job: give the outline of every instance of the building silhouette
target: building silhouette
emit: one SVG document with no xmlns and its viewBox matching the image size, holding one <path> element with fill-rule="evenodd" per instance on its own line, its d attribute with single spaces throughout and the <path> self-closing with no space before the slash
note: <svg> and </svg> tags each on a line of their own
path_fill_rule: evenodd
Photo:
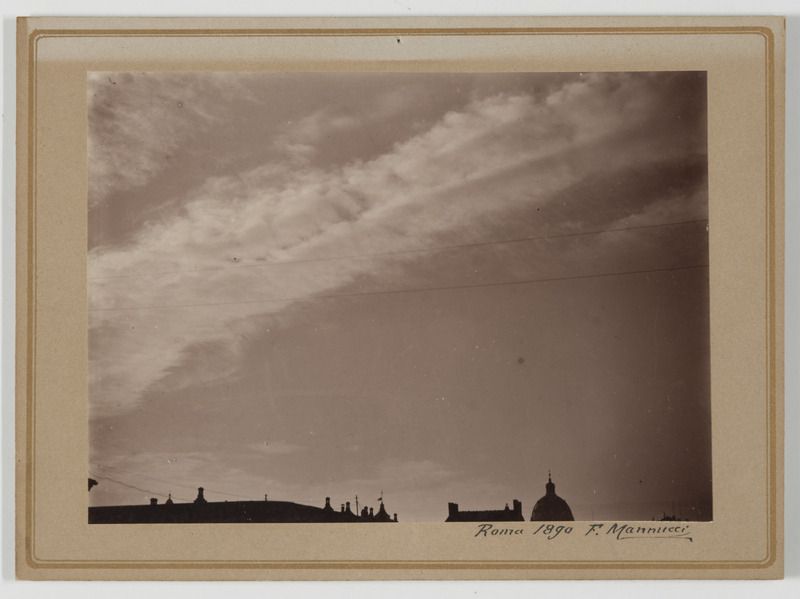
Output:
<svg viewBox="0 0 800 599">
<path fill-rule="evenodd" d="M 458 504 L 452 502 L 448 503 L 448 509 L 449 513 L 446 522 L 475 522 L 498 521 L 524 521 L 525 519 L 522 513 L 522 505 L 520 501 L 513 499 L 513 510 L 506 504 L 505 509 L 496 510 L 459 511 Z"/>
<path fill-rule="evenodd" d="M 350 502 L 341 505 L 340 509 L 336 510 L 331 506 L 329 497 L 325 499 L 325 506 L 321 508 L 291 502 L 270 500 L 254 501 L 208 502 L 204 496 L 204 490 L 201 486 L 198 490 L 198 497 L 191 503 L 174 503 L 170 495 L 165 504 L 159 504 L 157 498 L 152 498 L 149 504 L 141 505 L 109 506 L 89 507 L 89 524 L 157 523 L 350 523 L 373 522 L 397 522 L 397 513 L 393 518 L 388 515 L 382 500 L 377 513 L 371 508 L 365 508 L 359 516 L 351 511 Z"/>
<path fill-rule="evenodd" d="M 555 492 L 555 485 L 551 479 L 550 473 L 548 473 L 548 481 L 546 484 L 546 494 L 535 503 L 530 521 L 574 521 L 574 517 L 566 501 L 560 497 Z"/>
</svg>

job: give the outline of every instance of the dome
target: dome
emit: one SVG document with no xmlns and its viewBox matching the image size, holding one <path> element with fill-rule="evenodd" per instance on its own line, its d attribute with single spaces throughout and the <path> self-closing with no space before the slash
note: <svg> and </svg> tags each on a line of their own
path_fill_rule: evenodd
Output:
<svg viewBox="0 0 800 599">
<path fill-rule="evenodd" d="M 574 521 L 574 517 L 566 501 L 560 497 L 555 492 L 555 486 L 549 475 L 546 487 L 546 495 L 537 501 L 532 511 L 531 521 Z"/>
</svg>

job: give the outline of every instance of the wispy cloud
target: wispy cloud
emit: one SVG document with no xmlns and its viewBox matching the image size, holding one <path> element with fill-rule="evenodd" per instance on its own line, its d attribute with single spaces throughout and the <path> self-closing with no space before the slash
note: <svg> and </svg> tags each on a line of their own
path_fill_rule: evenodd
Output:
<svg viewBox="0 0 800 599">
<path fill-rule="evenodd" d="M 644 76 L 597 74 L 566 83 L 545 94 L 518 92 L 476 96 L 462 109 L 450 111 L 425 130 L 395 144 L 381 156 L 327 167 L 314 166 L 313 157 L 319 140 L 342 134 L 358 124 L 354 117 L 326 109 L 300 116 L 282 135 L 286 151 L 283 158 L 228 176 L 216 176 L 179 198 L 177 211 L 141 229 L 125 246 L 97 246 L 89 254 L 90 362 L 91 407 L 94 414 L 114 413 L 136 407 L 145 391 L 168 376 L 173 388 L 230 375 L 237 367 L 241 343 L 252 317 L 280 318 L 296 302 L 330 293 L 392 267 L 401 268 L 409 256 L 387 254 L 429 247 L 441 238 L 457 242 L 485 240 L 492 227 L 528 209 L 562 201 L 558 194 L 598 171 L 612 166 L 640 164 L 686 151 L 682 148 L 650 150 L 640 129 L 657 117 L 658 92 Z M 94 115 L 112 113 L 100 129 L 90 129 L 90 178 L 95 202 L 112 179 L 117 187 L 138 185 L 167 165 L 162 156 L 215 123 L 223 103 L 206 106 L 203 100 L 208 79 L 188 75 L 134 83 L 145 88 L 129 96 L 106 90 L 90 109 Z M 359 259 L 313 262 L 322 257 L 368 255 Z M 99 86 L 99 74 L 90 86 L 90 97 Z M 398 109 L 385 95 L 386 111 Z"/>
<path fill-rule="evenodd" d="M 180 147 L 211 127 L 220 124 L 222 104 L 213 100 L 247 96 L 246 88 L 239 83 L 243 76 L 235 73 L 221 73 L 212 75 L 181 73 L 119 73 L 89 72 L 87 76 L 87 92 L 89 119 L 88 145 L 89 199 L 90 208 L 107 199 L 111 192 L 141 186 L 170 166 L 171 155 Z"/>
</svg>

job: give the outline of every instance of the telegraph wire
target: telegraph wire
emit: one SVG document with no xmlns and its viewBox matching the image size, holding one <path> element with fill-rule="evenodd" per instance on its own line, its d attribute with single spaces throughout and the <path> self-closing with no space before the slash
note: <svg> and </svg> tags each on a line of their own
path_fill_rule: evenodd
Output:
<svg viewBox="0 0 800 599">
<path fill-rule="evenodd" d="M 99 280 L 123 278 L 131 278 L 177 274 L 186 274 L 233 269 L 245 269 L 308 263 L 367 258 L 420 253 L 445 251 L 543 240 L 605 234 L 609 233 L 649 229 L 700 223 L 707 223 L 708 219 L 692 220 L 600 230 L 526 237 L 503 240 L 471 243 L 437 247 L 359 254 L 267 262 L 259 264 L 249 264 L 201 268 L 189 270 L 178 270 L 149 273 L 137 273 L 88 277 L 87 280 Z"/>
<path fill-rule="evenodd" d="M 125 470 L 117 467 L 105 466 L 95 463 L 94 465 L 104 470 L 109 470 L 144 478 L 174 486 L 189 489 L 197 489 L 193 486 L 180 484 L 153 476 Z M 205 492 L 234 497 L 241 499 L 248 499 L 245 495 L 224 492 L 204 487 Z M 126 484 L 119 481 L 112 481 L 121 484 Z"/>
<path fill-rule="evenodd" d="M 276 298 L 265 299 L 187 304 L 173 304 L 101 308 L 89 308 L 88 312 L 130 311 L 139 310 L 188 308 L 203 307 L 220 307 L 224 306 L 290 302 L 297 301 L 311 301 L 323 299 L 350 298 L 355 297 L 388 295 L 412 293 L 486 288 L 566 281 L 653 273 L 662 272 L 707 268 L 708 264 L 624 271 L 595 274 L 518 280 L 514 281 L 434 287 L 425 287 L 401 289 L 347 293 Z"/>
<path fill-rule="evenodd" d="M 128 474 L 149 479 L 153 481 L 193 490 L 198 488 L 194 486 L 177 484 L 171 481 L 152 476 L 122 469 L 117 467 L 105 466 L 95 463 L 94 465 L 103 470 L 109 470 L 113 472 L 124 474 Z"/>
<path fill-rule="evenodd" d="M 128 484 L 112 478 L 95 474 L 90 471 L 89 470 L 89 474 L 94 478 L 105 480 L 121 485 L 125 487 L 139 491 L 145 493 L 162 497 L 168 497 L 170 496 L 165 494 L 156 492 L 133 485 Z M 193 500 L 179 497 L 175 497 L 183 501 L 190 502 Z"/>
</svg>

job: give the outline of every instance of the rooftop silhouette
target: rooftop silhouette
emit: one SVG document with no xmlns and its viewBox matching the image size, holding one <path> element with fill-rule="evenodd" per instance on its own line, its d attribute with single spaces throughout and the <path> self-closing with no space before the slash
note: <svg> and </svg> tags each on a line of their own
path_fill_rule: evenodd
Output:
<svg viewBox="0 0 800 599">
<path fill-rule="evenodd" d="M 365 507 L 360 514 L 355 514 L 351 509 L 350 502 L 343 503 L 338 511 L 330 505 L 330 498 L 326 497 L 324 507 L 309 506 L 287 501 L 269 501 L 265 495 L 264 501 L 240 501 L 208 502 L 204 496 L 204 489 L 200 486 L 197 498 L 191 503 L 175 503 L 170 496 L 164 504 L 159 504 L 157 498 L 152 498 L 149 504 L 140 505 L 107 506 L 89 507 L 89 524 L 159 523 L 332 523 L 397 522 L 397 513 L 390 517 L 382 500 L 377 513 L 371 508 Z"/>
<path fill-rule="evenodd" d="M 474 522 L 497 521 L 524 521 L 524 517 L 522 513 L 522 505 L 519 500 L 513 499 L 513 509 L 506 504 L 505 508 L 500 510 L 487 510 L 463 511 L 459 510 L 458 504 L 452 502 L 448 504 L 448 517 L 445 522 Z"/>
</svg>

